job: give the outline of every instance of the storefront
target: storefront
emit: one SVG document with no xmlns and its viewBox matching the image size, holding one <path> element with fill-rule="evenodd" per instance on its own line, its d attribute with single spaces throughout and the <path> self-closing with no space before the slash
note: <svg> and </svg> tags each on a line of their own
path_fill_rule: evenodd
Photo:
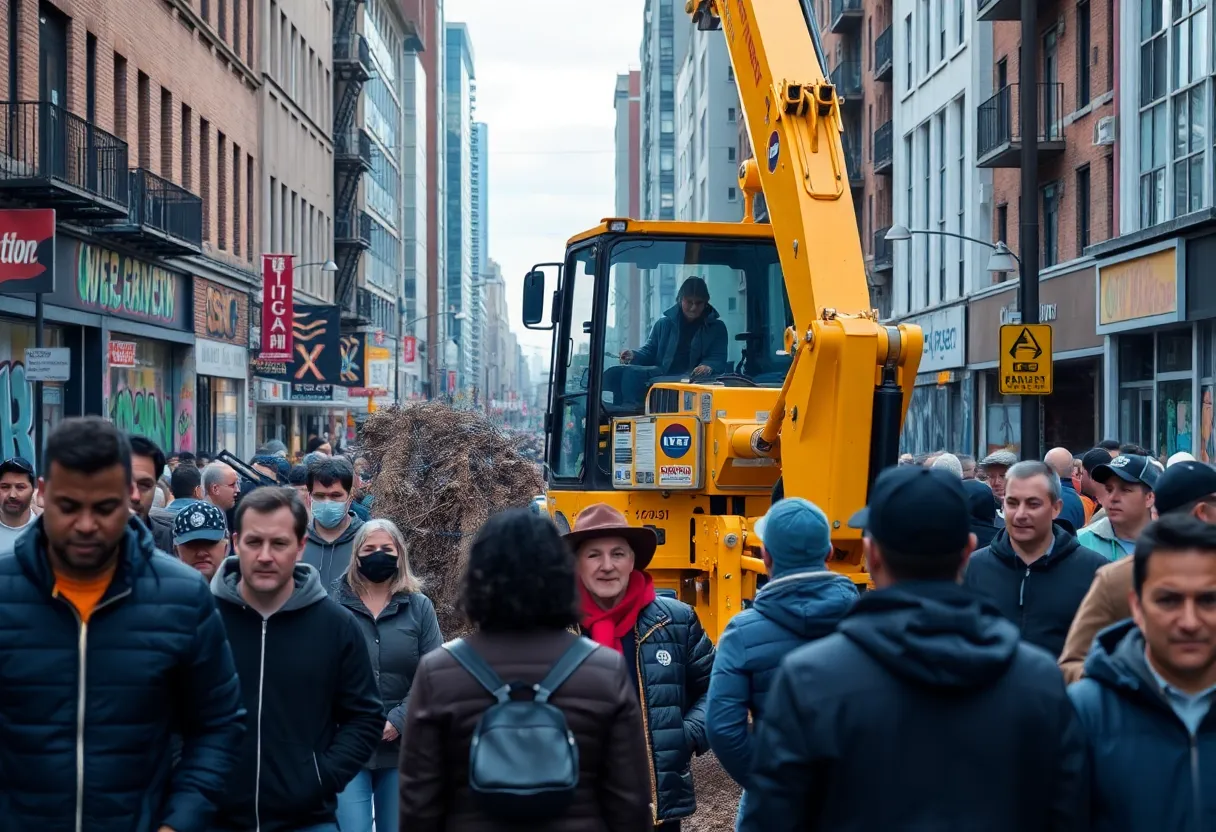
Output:
<svg viewBox="0 0 1216 832">
<path fill-rule="evenodd" d="M 197 396 L 197 445 L 202 450 L 212 452 L 227 450 L 245 459 L 253 453 L 247 433 L 247 386 L 248 368 L 249 302 L 247 293 L 195 276 L 194 292 L 196 306 L 200 310 L 195 317 L 195 368 L 198 379 Z"/>
<path fill-rule="evenodd" d="M 292 456 L 303 453 L 309 439 L 315 436 L 328 440 L 342 442 L 347 434 L 347 420 L 345 388 L 334 388 L 341 391 L 342 401 L 333 400 L 322 402 L 291 400 L 291 383 L 265 378 L 255 378 L 256 410 L 255 443 L 259 446 L 271 440 L 278 440 L 284 443 Z"/>
<path fill-rule="evenodd" d="M 1199 453 L 1201 441 L 1195 430 L 1195 414 L 1206 376 L 1211 377 L 1210 338 L 1205 328 L 1186 322 L 1185 285 L 1186 241 L 1172 238 L 1106 258 L 1098 262 L 1097 311 L 1097 332 L 1107 336 L 1108 391 L 1105 402 L 1107 431 L 1125 442 L 1140 444 L 1164 458 L 1179 450 Z"/>
<path fill-rule="evenodd" d="M 972 402 L 971 386 L 966 364 L 966 307 L 960 303 L 908 319 L 904 322 L 921 326 L 924 338 L 924 348 L 914 391 L 901 438 L 901 452 L 919 454 L 945 450 L 957 453 L 972 453 L 972 434 L 970 430 Z"/>
<path fill-rule="evenodd" d="M 35 431 L 34 384 L 27 381 L 24 364 L 25 349 L 35 346 L 35 330 L 32 320 L 0 319 L 0 401 L 7 402 L 7 407 L 0 406 L 0 458 L 19 456 L 35 461 Z M 65 417 L 65 382 L 43 382 L 42 389 L 44 437 Z M 48 347 L 63 347 L 65 340 L 63 327 L 47 325 L 44 330 L 44 345 Z M 73 366 L 73 374 L 79 376 L 82 368 Z"/>
<path fill-rule="evenodd" d="M 1046 276 L 1040 281 L 1040 322 L 1052 325 L 1054 369 L 1054 393 L 1041 399 L 1044 448 L 1065 447 L 1077 454 L 1093 447 L 1101 437 L 1103 337 L 1096 332 L 1094 309 L 1095 268 L 1091 261 L 1066 271 Z M 997 368 L 1001 325 L 1018 322 L 1017 281 L 1012 281 L 980 297 L 973 297 L 970 303 L 969 365 L 975 373 L 978 406 L 977 445 L 981 456 L 1001 448 L 1020 449 L 1021 397 L 1000 395 Z"/>
</svg>

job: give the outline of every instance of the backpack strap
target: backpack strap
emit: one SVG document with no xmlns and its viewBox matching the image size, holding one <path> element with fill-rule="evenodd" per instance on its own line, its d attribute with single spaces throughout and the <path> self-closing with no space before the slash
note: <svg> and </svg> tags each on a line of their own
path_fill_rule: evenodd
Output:
<svg viewBox="0 0 1216 832">
<path fill-rule="evenodd" d="M 442 645 L 474 679 L 501 704 L 509 701 L 511 689 L 470 645 L 461 638 L 457 638 Z"/>
<path fill-rule="evenodd" d="M 578 637 L 563 654 L 544 679 L 536 686 L 534 701 L 538 703 L 546 703 L 548 699 L 598 647 L 596 643 L 584 637 Z"/>
</svg>

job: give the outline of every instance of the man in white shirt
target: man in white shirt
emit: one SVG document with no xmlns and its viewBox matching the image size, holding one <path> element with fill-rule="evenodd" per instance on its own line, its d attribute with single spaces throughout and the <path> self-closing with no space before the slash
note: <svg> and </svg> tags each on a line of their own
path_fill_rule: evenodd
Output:
<svg viewBox="0 0 1216 832">
<path fill-rule="evenodd" d="M 33 465 L 23 457 L 13 457 L 0 462 L 0 556 L 13 553 L 17 538 L 36 520 L 31 508 L 34 496 L 35 475 Z"/>
</svg>

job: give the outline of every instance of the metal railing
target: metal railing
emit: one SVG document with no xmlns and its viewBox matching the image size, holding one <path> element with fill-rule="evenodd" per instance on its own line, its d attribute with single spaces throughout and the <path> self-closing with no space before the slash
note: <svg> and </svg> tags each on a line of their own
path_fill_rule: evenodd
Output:
<svg viewBox="0 0 1216 832">
<path fill-rule="evenodd" d="M 1020 84 L 1014 83 L 1005 86 L 977 107 L 977 152 L 980 158 L 1003 145 L 1021 141 L 1020 126 Z M 1062 119 L 1065 114 L 1062 82 L 1044 83 L 1036 83 L 1036 103 L 1038 111 L 1038 142 L 1059 142 L 1064 140 Z"/>
<path fill-rule="evenodd" d="M 360 33 L 347 36 L 335 36 L 333 43 L 333 60 L 334 64 L 358 62 L 363 68 L 370 68 L 371 64 L 370 46 L 366 38 Z"/>
<path fill-rule="evenodd" d="M 335 156 L 346 158 L 356 158 L 369 165 L 371 164 L 371 139 L 369 134 L 361 129 L 352 129 L 339 134 L 334 137 L 334 148 Z"/>
<path fill-rule="evenodd" d="M 830 71 L 830 80 L 835 87 L 838 95 L 846 99 L 859 100 L 862 94 L 861 60 L 842 60 Z"/>
<path fill-rule="evenodd" d="M 874 43 L 875 76 L 880 78 L 893 68 L 893 27 L 888 25 L 884 31 L 878 35 Z"/>
<path fill-rule="evenodd" d="M 127 143 L 110 133 L 59 106 L 46 101 L 0 102 L 0 181 L 23 181 L 28 184 L 39 179 L 60 182 L 103 200 L 120 205 L 127 205 L 129 184 L 128 161 L 129 151 Z"/>
<path fill-rule="evenodd" d="M 859 20 L 862 14 L 863 9 L 861 0 L 831 0 L 831 25 L 834 29 L 838 22 L 847 15 L 855 16 Z"/>
<path fill-rule="evenodd" d="M 857 183 L 864 181 L 862 169 L 862 161 L 863 155 L 861 149 L 862 144 L 859 138 L 854 138 L 846 132 L 843 136 L 843 151 L 848 178 L 850 182 Z"/>
<path fill-rule="evenodd" d="M 893 249 L 891 241 L 885 239 L 890 227 L 884 227 L 876 231 L 873 236 L 872 253 L 874 271 L 884 271 L 893 269 Z"/>
<path fill-rule="evenodd" d="M 893 153 L 893 131 L 892 122 L 889 120 L 875 129 L 872 147 L 872 163 L 876 169 L 884 166 L 888 166 L 892 163 Z"/>
<path fill-rule="evenodd" d="M 365 246 L 370 246 L 371 242 L 372 218 L 366 211 L 360 211 L 357 215 L 353 216 L 340 217 L 335 221 L 334 236 L 336 242 L 351 243 L 361 243 Z"/>
<path fill-rule="evenodd" d="M 203 234 L 203 201 L 200 197 L 177 185 L 145 169 L 136 168 L 129 171 L 130 189 L 128 223 L 135 226 L 144 226 L 162 232 L 166 236 L 201 249 Z"/>
</svg>

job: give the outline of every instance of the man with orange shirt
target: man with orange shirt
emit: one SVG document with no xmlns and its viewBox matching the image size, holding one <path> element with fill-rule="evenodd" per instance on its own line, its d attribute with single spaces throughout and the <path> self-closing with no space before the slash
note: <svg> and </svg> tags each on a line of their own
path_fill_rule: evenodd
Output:
<svg viewBox="0 0 1216 832">
<path fill-rule="evenodd" d="M 19 539 L 14 556 L 0 559 L 0 799 L 4 829 L 74 830 L 81 832 L 205 832 L 235 760 L 245 718 L 232 656 L 210 589 L 196 570 L 157 550 L 146 526 L 130 513 L 133 480 L 131 446 L 125 435 L 104 419 L 91 417 L 65 420 L 47 437 L 44 476 L 38 481 L 45 508 L 30 533 Z M 181 759 L 173 766 L 172 734 L 181 735 Z"/>
</svg>

